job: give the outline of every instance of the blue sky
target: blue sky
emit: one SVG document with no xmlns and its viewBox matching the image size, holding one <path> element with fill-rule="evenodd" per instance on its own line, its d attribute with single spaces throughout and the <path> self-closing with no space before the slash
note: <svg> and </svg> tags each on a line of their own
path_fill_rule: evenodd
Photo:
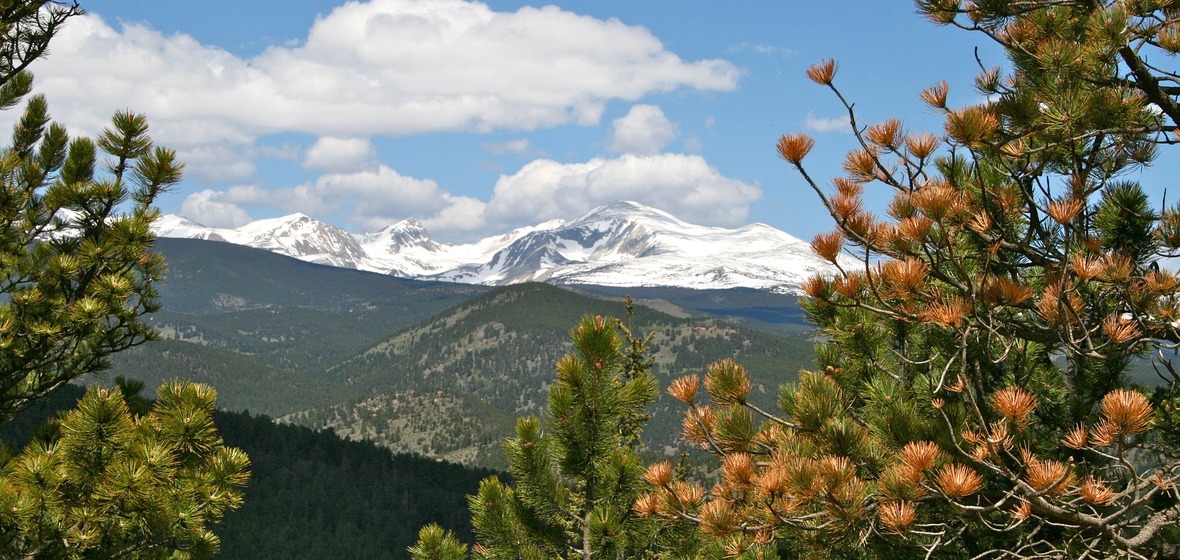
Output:
<svg viewBox="0 0 1180 560">
<path fill-rule="evenodd" d="M 407 217 L 419 218 L 439 241 L 462 242 L 555 218 L 570 219 L 595 206 L 625 197 L 655 206 L 693 223 L 730 227 L 761 221 L 805 239 L 831 227 L 817 199 L 773 150 L 784 132 L 809 132 L 818 142 L 808 162 L 814 177 L 833 178 L 852 143 L 837 99 L 802 75 L 808 65 L 830 57 L 841 63 L 837 83 L 856 106 L 864 123 L 899 116 L 911 130 L 941 130 L 940 122 L 916 98 L 922 89 L 944 79 L 951 84 L 951 104 L 974 103 L 975 47 L 988 65 L 1003 64 L 1002 56 L 980 36 L 934 25 L 916 15 L 909 1 L 569 1 L 548 5 L 514 1 L 382 0 L 349 3 L 300 0 L 84 0 L 89 15 L 70 22 L 51 47 L 51 57 L 34 67 L 38 90 L 48 96 L 52 114 L 79 133 L 95 133 L 117 108 L 147 113 L 158 142 L 176 149 L 187 163 L 185 182 L 159 201 L 163 210 L 219 227 L 298 211 L 355 232 L 372 231 Z"/>
</svg>

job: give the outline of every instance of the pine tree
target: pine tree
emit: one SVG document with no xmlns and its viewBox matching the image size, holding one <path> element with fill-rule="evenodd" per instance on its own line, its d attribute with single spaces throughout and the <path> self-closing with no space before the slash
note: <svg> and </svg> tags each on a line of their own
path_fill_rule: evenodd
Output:
<svg viewBox="0 0 1180 560">
<path fill-rule="evenodd" d="M 644 467 L 635 450 L 646 406 L 654 401 L 657 388 L 647 360 L 638 357 L 645 353 L 645 339 L 632 337 L 630 330 L 620 331 L 618 321 L 587 316 L 571 334 L 575 351 L 559 359 L 544 421 L 532 416 L 518 420 L 515 436 L 504 443 L 513 485 L 508 485 L 495 476 L 484 480 L 470 502 L 477 541 L 472 556 L 485 559 L 574 559 L 641 558 L 654 546 L 653 526 L 632 512 L 633 503 L 643 490 Z M 436 526 L 423 528 L 418 545 L 409 549 L 416 560 L 466 558 L 466 547 Z"/>
<path fill-rule="evenodd" d="M 145 117 L 127 112 L 115 113 L 110 127 L 94 138 L 70 138 L 64 125 L 51 121 L 45 99 L 36 95 L 27 100 L 8 147 L 0 149 L 0 423 L 70 381 L 108 369 L 108 355 L 156 338 L 142 317 L 160 307 L 153 283 L 163 276 L 163 258 L 151 250 L 155 239 L 148 227 L 158 215 L 154 199 L 180 180 L 182 167 L 173 151 L 153 145 Z M 240 503 L 248 460 L 240 451 L 223 447 L 210 419 L 215 394 L 207 387 L 171 383 L 160 390 L 155 407 L 147 414 L 132 413 L 120 391 L 94 390 L 50 432 L 14 457 L 0 457 L 0 558 L 126 558 L 203 557 L 217 550 L 217 540 L 207 527 Z M 75 2 L 16 0 L 0 4 L 0 109 L 15 108 L 33 87 L 28 65 L 44 54 L 52 37 L 68 19 L 82 13 Z"/>
<path fill-rule="evenodd" d="M 212 422 L 216 393 L 206 385 L 173 382 L 160 387 L 154 405 L 144 414 L 134 413 L 135 399 L 125 399 L 123 390 L 92 388 L 78 404 L 16 456 L 6 461 L 0 473 L 0 558 L 202 558 L 216 552 L 219 540 L 208 528 L 227 511 L 240 506 L 250 460 L 238 449 L 225 447 Z"/>
<path fill-rule="evenodd" d="M 772 556 L 781 551 L 873 557 L 1071 558 L 1076 557 L 1173 558 L 1180 554 L 1180 420 L 1180 379 L 1169 358 L 1180 344 L 1180 276 L 1159 261 L 1180 249 L 1180 206 L 1154 208 L 1135 175 L 1151 163 L 1159 146 L 1177 142 L 1179 79 L 1166 65 L 1180 49 L 1180 11 L 1172 1 L 1087 1 L 917 1 L 919 10 L 935 21 L 981 32 L 1007 49 L 1010 68 L 984 70 L 975 82 L 984 103 L 948 108 L 945 82 L 922 92 L 922 100 L 945 117 L 943 135 L 910 132 L 895 118 L 865 127 L 835 84 L 837 64 L 829 59 L 808 69 L 807 77 L 834 92 L 847 111 L 857 141 L 830 193 L 809 175 L 803 162 L 815 141 L 801 133 L 783 136 L 778 154 L 802 176 L 834 218 L 836 230 L 816 237 L 812 249 L 840 269 L 835 277 L 816 277 L 804 285 L 806 310 L 826 338 L 817 348 L 817 369 L 781 391 L 778 411 L 763 411 L 747 403 L 748 376 L 732 361 L 713 365 L 703 381 L 711 403 L 697 397 L 699 381 L 691 376 L 674 382 L 671 393 L 686 404 L 685 437 L 723 458 L 720 483 L 709 492 L 665 477 L 640 502 L 651 515 L 698 520 L 701 533 L 736 554 Z M 886 218 L 870 213 L 861 196 L 870 186 L 893 191 Z M 1131 368 L 1154 357 L 1157 379 L 1132 379 Z"/>
<path fill-rule="evenodd" d="M 4 421 L 33 400 L 80 376 L 107 368 L 107 355 L 154 338 L 141 316 L 159 308 L 153 282 L 163 275 L 163 258 L 151 251 L 154 238 L 148 227 L 159 212 L 152 206 L 157 195 L 179 181 L 182 167 L 171 150 L 153 146 L 145 117 L 121 111 L 114 116 L 111 126 L 95 139 L 68 137 L 65 126 L 51 121 L 43 96 L 29 98 L 12 134 L 11 145 L 0 153 L 0 325 L 0 421 Z M 24 0 L 8 3 L 0 15 L 0 108 L 12 108 L 32 89 L 32 76 L 24 69 L 44 52 L 51 37 L 68 18 L 81 13 L 76 4 Z"/>
</svg>

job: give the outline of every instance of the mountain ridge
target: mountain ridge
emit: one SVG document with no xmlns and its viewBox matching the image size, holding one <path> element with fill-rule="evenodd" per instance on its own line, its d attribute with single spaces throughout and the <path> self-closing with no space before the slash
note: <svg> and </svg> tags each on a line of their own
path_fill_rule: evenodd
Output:
<svg viewBox="0 0 1180 560">
<path fill-rule="evenodd" d="M 570 221 L 553 220 L 461 245 L 437 243 L 419 221 L 411 217 L 377 231 L 356 235 L 301 214 L 255 221 L 237 228 L 210 228 L 176 215 L 163 215 L 153 227 L 159 237 L 195 238 L 232 243 L 268 250 L 310 262 L 416 279 L 499 286 L 536 281 L 562 285 L 678 287 L 694 289 L 750 288 L 783 293 L 800 293 L 800 285 L 813 274 L 833 274 L 836 268 L 812 253 L 808 243 L 765 224 L 755 223 L 733 229 L 689 224 L 661 210 L 630 201 L 620 201 L 596 208 Z"/>
</svg>

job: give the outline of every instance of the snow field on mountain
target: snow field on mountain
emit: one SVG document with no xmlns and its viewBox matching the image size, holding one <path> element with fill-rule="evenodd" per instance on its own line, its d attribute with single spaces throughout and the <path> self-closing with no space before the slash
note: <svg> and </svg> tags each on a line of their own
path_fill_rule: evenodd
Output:
<svg viewBox="0 0 1180 560">
<path fill-rule="evenodd" d="M 354 235 L 301 214 L 256 221 L 235 229 L 205 227 L 177 215 L 163 215 L 154 226 L 158 236 L 216 240 L 263 249 L 320 264 L 358 269 L 411 278 L 494 285 L 504 285 L 528 281 L 611 286 L 661 286 L 703 289 L 749 288 L 797 293 L 802 282 L 816 273 L 831 274 L 836 269 L 813 254 L 808 243 L 762 223 L 731 229 L 688 224 L 663 211 L 626 200 L 597 208 L 567 223 L 558 219 L 465 244 L 436 243 L 416 219 L 405 220 L 376 232 Z"/>
</svg>

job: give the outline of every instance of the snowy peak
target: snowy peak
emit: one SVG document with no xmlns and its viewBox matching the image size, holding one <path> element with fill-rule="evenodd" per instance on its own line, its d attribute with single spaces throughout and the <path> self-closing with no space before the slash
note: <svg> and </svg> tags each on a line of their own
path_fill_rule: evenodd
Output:
<svg viewBox="0 0 1180 560">
<path fill-rule="evenodd" d="M 246 239 L 243 244 L 284 254 L 312 262 L 347 268 L 357 268 L 361 261 L 365 260 L 367 255 L 356 239 L 342 229 L 321 222 L 303 214 L 295 214 L 267 220 L 260 220 L 243 226 L 237 230 Z"/>
<path fill-rule="evenodd" d="M 160 216 L 153 224 L 152 228 L 156 235 L 160 237 L 192 238 L 219 241 L 226 241 L 217 228 L 209 228 L 181 216 L 170 214 Z"/>
<path fill-rule="evenodd" d="M 665 286 L 703 289 L 740 287 L 796 292 L 804 280 L 817 273 L 835 273 L 834 267 L 812 254 L 809 244 L 765 224 L 753 224 L 734 229 L 701 226 L 684 222 L 665 212 L 635 202 L 621 201 L 591 210 L 568 223 L 555 220 L 463 245 L 440 244 L 432 240 L 423 224 L 414 219 L 404 220 L 378 231 L 355 236 L 301 214 L 254 222 L 235 229 L 206 228 L 177 216 L 164 216 L 154 225 L 158 235 L 168 237 L 191 237 L 225 241 L 266 249 L 305 260 L 414 278 L 497 285 L 531 281 L 618 286 Z"/>
<path fill-rule="evenodd" d="M 686 224 L 668 213 L 633 201 L 620 201 L 595 208 L 572 221 L 570 225 L 620 221 L 633 222 L 650 222 L 667 224 L 673 226 L 681 226 Z"/>
<path fill-rule="evenodd" d="M 411 248 L 417 248 L 428 251 L 435 252 L 441 251 L 443 247 L 431 239 L 428 231 L 418 220 L 410 218 L 387 227 L 379 231 L 363 234 L 360 238 L 363 245 L 370 247 L 379 247 L 391 254 L 396 254 Z"/>
<path fill-rule="evenodd" d="M 501 249 L 494 253 L 489 260 L 468 264 L 435 276 L 441 280 L 490 284 L 508 284 L 529 281 L 554 281 L 565 276 L 563 271 L 574 265 L 583 265 L 589 262 L 614 262 L 629 258 L 637 258 L 649 253 L 653 247 L 652 231 L 659 229 L 651 224 L 668 220 L 678 222 L 668 214 L 632 202 L 620 202 L 595 209 L 568 223 L 550 222 L 534 228 L 513 232 L 519 234 Z"/>
<path fill-rule="evenodd" d="M 834 272 L 833 268 L 813 255 L 808 244 L 788 234 L 759 223 L 736 229 L 699 226 L 684 222 L 665 212 L 633 202 L 620 202 L 595 209 L 565 225 L 524 235 L 483 264 L 469 265 L 435 276 L 444 280 L 493 284 L 506 284 L 537 280 L 563 284 L 587 284 L 621 286 L 668 286 L 698 288 L 747 287 L 797 292 L 802 282 L 813 274 Z"/>
<path fill-rule="evenodd" d="M 235 229 L 206 227 L 179 216 L 169 215 L 161 216 L 152 227 L 158 236 L 194 238 L 221 241 L 263 249 L 316 263 L 347 268 L 358 268 L 367 258 L 366 252 L 354 238 L 342 229 L 321 222 L 301 213 L 281 217 L 255 221 Z"/>
</svg>

